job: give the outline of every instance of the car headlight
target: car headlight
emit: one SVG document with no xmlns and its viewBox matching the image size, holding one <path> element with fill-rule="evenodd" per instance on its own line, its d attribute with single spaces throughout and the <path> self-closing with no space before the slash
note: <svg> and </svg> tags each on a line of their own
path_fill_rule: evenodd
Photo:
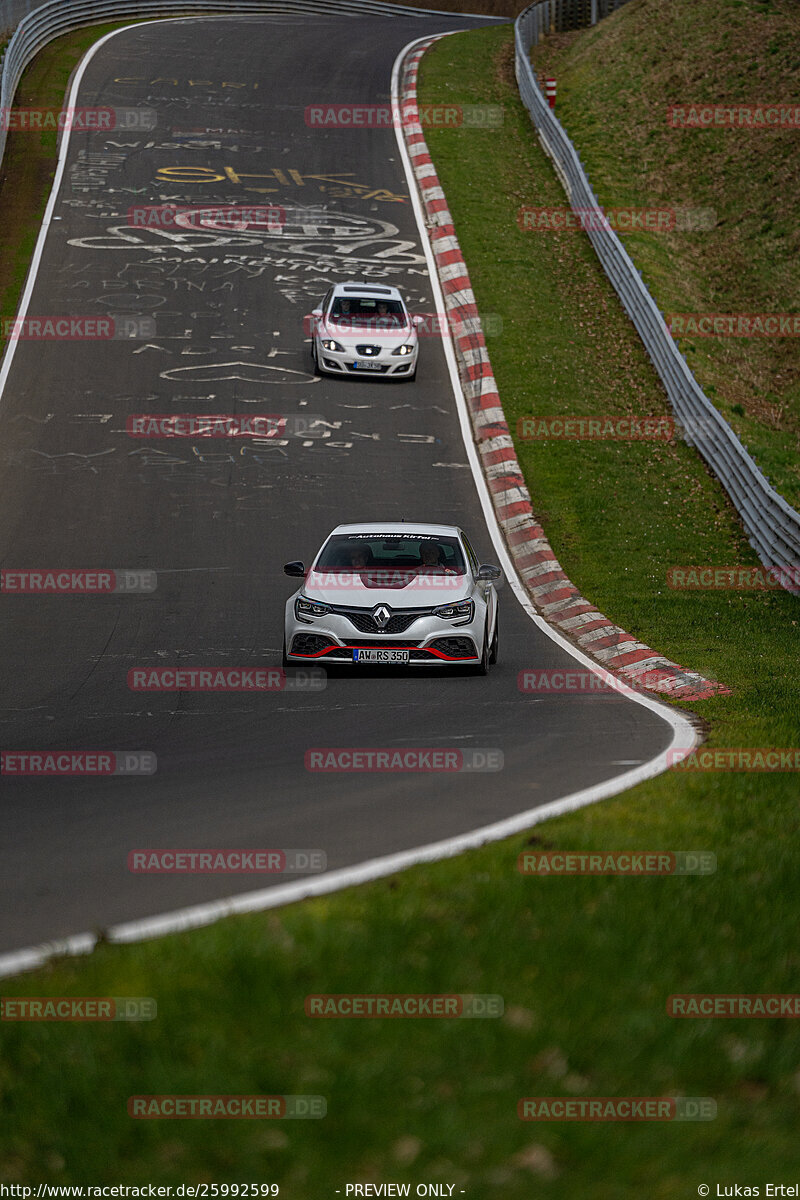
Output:
<svg viewBox="0 0 800 1200">
<path fill-rule="evenodd" d="M 301 595 L 296 598 L 295 605 L 295 613 L 298 617 L 305 616 L 320 617 L 330 612 L 330 606 L 322 602 L 310 599 Z"/>
<path fill-rule="evenodd" d="M 433 615 L 442 619 L 455 621 L 459 624 L 466 624 L 472 621 L 474 617 L 474 604 L 472 600 L 467 600 L 458 603 L 445 605 L 440 606 L 433 610 Z"/>
<path fill-rule="evenodd" d="M 321 344 L 325 350 L 343 353 L 345 348 L 338 342 L 332 339 L 323 339 Z"/>
<path fill-rule="evenodd" d="M 396 348 L 392 353 L 395 356 L 406 356 L 411 354 L 414 350 L 413 344 L 407 343 Z"/>
</svg>

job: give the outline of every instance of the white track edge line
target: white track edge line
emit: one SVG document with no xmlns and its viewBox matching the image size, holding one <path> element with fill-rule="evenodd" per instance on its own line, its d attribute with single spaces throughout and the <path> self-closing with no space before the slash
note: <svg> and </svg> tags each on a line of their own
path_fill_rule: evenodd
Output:
<svg viewBox="0 0 800 1200">
<path fill-rule="evenodd" d="M 509 585 L 525 611 L 543 632 L 579 662 L 604 679 L 610 670 L 596 663 L 552 626 L 536 610 L 517 572 L 503 537 L 473 437 L 469 409 L 462 387 L 449 327 L 443 343 L 452 386 L 456 398 L 463 440 L 492 543 L 502 562 Z M 395 131 L 430 272 L 432 289 L 440 311 L 445 311 L 445 304 L 412 165 L 401 129 L 396 125 Z M 686 717 L 654 697 L 645 696 L 634 690 L 620 679 L 618 690 L 627 697 L 656 713 L 668 722 L 676 732 L 691 734 L 687 749 L 692 749 L 698 740 L 695 729 Z M 403 59 L 414 47 L 450 34 L 442 34 L 417 39 L 406 46 L 395 62 L 392 79 L 392 104 L 397 106 L 399 72 Z"/>
<path fill-rule="evenodd" d="M 331 872 L 315 878 L 239 894 L 222 900 L 199 904 L 114 926 L 105 932 L 104 940 L 111 944 L 132 943 L 205 926 L 227 916 L 266 910 L 375 880 L 415 865 L 442 860 L 492 841 L 497 841 L 549 819 L 612 796 L 666 770 L 668 753 L 681 741 L 681 748 L 692 749 L 698 740 L 695 729 L 685 717 L 655 699 L 640 695 L 620 682 L 620 693 L 658 714 L 673 728 L 672 744 L 653 759 L 621 775 L 470 832 Z M 450 333 L 442 342 L 457 406 L 461 431 L 488 531 L 514 594 L 530 618 L 552 640 L 595 674 L 601 674 L 596 664 L 555 630 L 533 608 L 504 543 L 473 441 L 470 418 L 457 367 Z M 100 939 L 95 933 L 82 934 L 0 955 L 0 978 L 39 968 L 55 957 L 91 954 Z M 401 129 L 394 128 L 429 269 L 431 284 L 440 311 L 444 311 L 444 302 L 413 170 Z M 59 146 L 59 161 L 20 308 L 24 316 L 34 285 L 50 219 L 65 168 L 69 136 L 68 129 Z M 70 94 L 70 108 L 74 104 L 82 77 L 95 52 L 113 36 L 151 22 L 141 22 L 110 32 L 91 47 L 78 67 Z M 392 106 L 397 104 L 400 67 L 407 54 L 416 46 L 431 40 L 430 35 L 410 41 L 398 54 L 392 70 Z M 13 356 L 7 354 L 0 372 L 0 401 L 8 373 L 7 364 Z"/>
</svg>

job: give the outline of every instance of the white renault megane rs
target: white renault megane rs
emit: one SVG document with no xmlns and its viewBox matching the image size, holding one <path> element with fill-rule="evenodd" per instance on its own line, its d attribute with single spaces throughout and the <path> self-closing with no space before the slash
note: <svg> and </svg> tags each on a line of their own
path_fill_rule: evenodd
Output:
<svg viewBox="0 0 800 1200">
<path fill-rule="evenodd" d="M 497 596 L 493 581 L 502 578 L 499 566 L 481 565 L 464 531 L 452 525 L 400 523 L 342 524 L 331 532 L 308 571 L 300 561 L 285 564 L 284 573 L 304 581 L 287 603 L 285 613 L 284 666 L 309 661 L 365 667 L 376 664 L 471 666 L 484 675 L 498 655 Z"/>
</svg>

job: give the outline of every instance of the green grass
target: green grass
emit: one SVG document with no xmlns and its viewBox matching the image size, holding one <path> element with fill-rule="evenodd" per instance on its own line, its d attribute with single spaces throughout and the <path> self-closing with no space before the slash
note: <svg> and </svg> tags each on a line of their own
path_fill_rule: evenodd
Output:
<svg viewBox="0 0 800 1200">
<path fill-rule="evenodd" d="M 548 234 L 520 230 L 516 219 L 520 205 L 563 206 L 564 195 L 535 136 L 513 82 L 510 30 L 498 30 L 449 38 L 422 60 L 422 89 L 462 103 L 503 104 L 506 118 L 502 131 L 434 130 L 426 136 L 447 196 L 480 311 L 501 315 L 503 333 L 487 342 L 508 423 L 514 433 L 519 419 L 534 414 L 670 415 L 664 391 L 587 238 L 578 233 Z M 732 643 L 748 658 L 764 612 L 774 613 L 778 625 L 769 628 L 769 640 L 796 647 L 797 602 L 788 596 L 703 595 L 671 591 L 665 580 L 670 565 L 713 563 L 720 565 L 758 562 L 721 487 L 686 443 L 560 442 L 515 441 L 536 515 L 542 520 L 556 554 L 579 589 L 625 629 L 681 663 L 731 684 L 723 662 Z M 455 79 L 471 78 L 471 86 L 455 88 Z"/>
<path fill-rule="evenodd" d="M 601 205 L 667 208 L 685 206 L 716 211 L 715 228 L 705 232 L 631 235 L 622 240 L 663 312 L 774 313 L 797 312 L 800 233 L 794 210 L 800 182 L 797 130 L 674 130 L 666 122 L 667 105 L 701 103 L 797 103 L 800 33 L 800 14 L 795 0 L 773 0 L 768 4 L 727 0 L 670 0 L 669 5 L 637 1 L 589 31 L 546 38 L 532 55 L 536 70 L 558 80 L 557 114 L 576 147 Z M 800 506 L 800 381 L 796 338 L 682 338 L 679 345 L 698 381 L 781 494 L 795 507 Z"/>
<path fill-rule="evenodd" d="M 330 897 L 138 946 L 111 947 L 2 984 L 3 995 L 152 995 L 160 1015 L 147 1025 L 0 1025 L 0 1182 L 280 1182 L 282 1195 L 303 1200 L 332 1195 L 349 1182 L 451 1182 L 475 1199 L 683 1200 L 703 1184 L 794 1182 L 799 1168 L 800 1032 L 791 1020 L 675 1021 L 664 1013 L 671 992 L 793 992 L 798 979 L 797 776 L 670 773 L 616 798 L 459 858 Z M 785 594 L 670 593 L 663 574 L 673 563 L 754 561 L 724 496 L 687 446 L 550 444 L 518 447 L 535 506 L 568 573 L 607 614 L 677 660 L 725 680 L 734 693 L 692 706 L 709 723 L 711 745 L 798 746 L 798 601 Z M 502 132 L 439 131 L 429 137 L 482 311 L 502 314 L 503 333 L 488 343 L 509 420 L 534 412 L 666 412 L 664 397 L 634 334 L 582 237 L 549 241 L 516 229 L 518 203 L 550 203 L 561 194 L 515 94 L 508 29 L 449 37 L 422 61 L 422 96 L 504 104 L 507 117 Z M 308 1092 L 327 1096 L 328 1117 L 316 1122 L 133 1122 L 125 1114 L 128 1095 L 160 1092 Z M 515 1114 L 520 1096 L 672 1094 L 715 1097 L 719 1116 L 707 1125 L 522 1124 Z M 542 849 L 705 849 L 718 855 L 718 873 L 706 878 L 523 878 L 516 871 L 517 854 L 529 845 Z M 494 992 L 505 996 L 505 1017 L 486 1021 L 313 1021 L 302 1013 L 306 994 L 325 992 Z"/>
</svg>

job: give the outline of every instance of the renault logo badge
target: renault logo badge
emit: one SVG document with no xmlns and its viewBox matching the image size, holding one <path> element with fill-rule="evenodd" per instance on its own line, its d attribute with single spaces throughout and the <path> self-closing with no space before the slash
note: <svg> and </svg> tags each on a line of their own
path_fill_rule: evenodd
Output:
<svg viewBox="0 0 800 1200">
<path fill-rule="evenodd" d="M 380 605 L 373 610 L 373 618 L 377 626 L 382 629 L 387 625 L 391 615 L 390 611 L 385 605 Z"/>
</svg>

